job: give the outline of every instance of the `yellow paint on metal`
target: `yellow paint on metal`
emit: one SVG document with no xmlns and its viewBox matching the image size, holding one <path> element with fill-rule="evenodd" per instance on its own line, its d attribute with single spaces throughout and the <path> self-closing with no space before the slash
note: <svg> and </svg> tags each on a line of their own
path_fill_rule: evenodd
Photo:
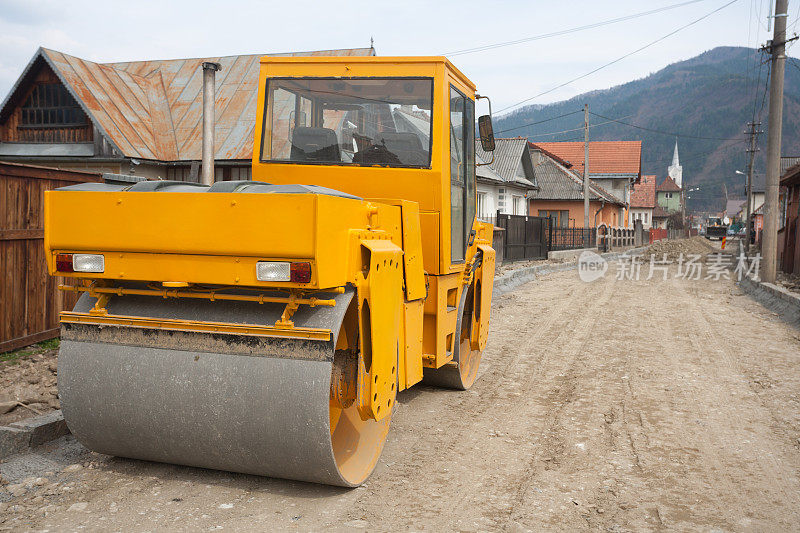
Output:
<svg viewBox="0 0 800 533">
<path fill-rule="evenodd" d="M 403 261 L 404 267 L 405 289 L 406 299 L 410 301 L 426 297 L 425 273 L 423 266 L 423 258 L 422 237 L 419 219 L 419 212 L 418 205 L 414 202 L 405 200 L 387 199 L 370 199 L 373 201 L 400 207 L 402 224 L 402 246 L 404 254 Z"/>
<path fill-rule="evenodd" d="M 69 323 L 88 324 L 102 326 L 108 325 L 177 331 L 219 333 L 314 340 L 325 341 L 331 340 L 332 333 L 329 329 L 309 328 L 298 328 L 286 329 L 262 325 L 173 319 L 155 318 L 119 315 L 112 315 L 98 316 L 87 313 L 64 311 L 60 313 L 60 323 Z"/>
<path fill-rule="evenodd" d="M 424 301 L 420 299 L 412 301 L 407 301 L 404 306 L 403 336 L 405 347 L 402 356 L 403 360 L 400 366 L 400 377 L 399 381 L 401 390 L 409 388 L 422 380 L 423 374 L 422 356 L 423 334 L 423 313 Z"/>
<path fill-rule="evenodd" d="M 138 289 L 122 287 L 105 287 L 92 285 L 86 286 L 77 286 L 59 285 L 59 289 L 64 291 L 87 292 L 93 296 L 104 295 L 140 295 L 167 298 L 184 298 L 216 300 L 242 301 L 258 303 L 283 303 L 295 305 L 324 306 L 335 306 L 335 300 L 310 297 L 298 297 L 293 293 L 286 297 L 279 297 L 260 294 L 251 295 L 231 294 L 215 290 L 180 291 L 176 289 Z"/>
<path fill-rule="evenodd" d="M 473 315 L 473 325 L 471 339 L 471 346 L 473 350 L 484 350 L 488 340 L 489 323 L 495 268 L 495 250 L 486 244 L 479 244 L 478 247 L 482 254 L 482 263 L 475 275 L 476 288 L 475 295 L 475 308 L 479 311 Z"/>
<path fill-rule="evenodd" d="M 401 345 L 403 296 L 402 287 L 402 249 L 389 240 L 361 240 L 361 246 L 368 269 L 362 274 L 359 283 L 359 311 L 361 334 L 360 376 L 367 381 L 359 388 L 357 400 L 361 416 L 380 420 L 390 413 L 397 393 L 398 374 L 401 352 L 406 347 Z"/>
</svg>

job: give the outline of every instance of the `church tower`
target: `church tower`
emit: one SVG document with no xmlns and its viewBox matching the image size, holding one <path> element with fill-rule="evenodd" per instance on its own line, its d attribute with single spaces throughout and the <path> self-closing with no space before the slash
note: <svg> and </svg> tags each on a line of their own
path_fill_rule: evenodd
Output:
<svg viewBox="0 0 800 533">
<path fill-rule="evenodd" d="M 677 139 L 676 139 L 673 156 L 672 163 L 668 168 L 668 174 L 674 181 L 679 187 L 682 187 L 682 167 L 679 162 L 678 148 Z"/>
</svg>

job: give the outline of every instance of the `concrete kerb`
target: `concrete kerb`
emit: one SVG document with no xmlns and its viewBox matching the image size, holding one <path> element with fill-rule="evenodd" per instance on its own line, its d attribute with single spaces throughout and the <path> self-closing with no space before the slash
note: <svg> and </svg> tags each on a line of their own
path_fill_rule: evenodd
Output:
<svg viewBox="0 0 800 533">
<path fill-rule="evenodd" d="M 33 446 L 37 446 L 58 438 L 69 433 L 61 411 L 59 410 L 53 412 L 13 423 L 7 426 L 0 426 L 0 459 L 26 451 Z"/>
<path fill-rule="evenodd" d="M 577 268 L 578 260 L 563 263 L 541 264 L 512 271 L 501 276 L 496 277 L 494 281 L 493 298 L 494 299 L 513 290 L 522 285 L 536 279 L 537 275 L 542 275 Z M 640 247 L 621 252 L 610 252 L 599 255 L 608 261 L 613 261 L 625 256 L 639 256 L 648 247 Z"/>
<path fill-rule="evenodd" d="M 800 296 L 774 284 L 756 280 L 749 277 L 745 276 L 738 284 L 742 290 L 766 308 L 775 313 L 784 321 L 796 327 L 800 327 Z M 740 241 L 739 245 L 740 255 L 743 250 L 743 246 Z"/>
<path fill-rule="evenodd" d="M 587 251 L 591 251 L 597 253 L 599 248 L 595 247 L 588 247 L 590 248 L 585 248 L 565 250 L 561 250 L 549 251 L 547 255 L 547 260 L 576 260 L 580 256 L 582 252 Z"/>
</svg>

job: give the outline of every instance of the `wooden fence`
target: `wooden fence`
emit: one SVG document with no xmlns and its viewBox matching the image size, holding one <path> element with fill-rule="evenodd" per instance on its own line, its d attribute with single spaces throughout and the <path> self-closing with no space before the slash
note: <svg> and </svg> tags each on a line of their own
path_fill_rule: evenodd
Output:
<svg viewBox="0 0 800 533">
<path fill-rule="evenodd" d="M 43 247 L 44 225 L 43 199 L 44 191 L 82 182 L 101 182 L 101 174 L 70 171 L 0 162 L 0 353 L 59 336 L 59 311 L 66 309 L 71 309 L 77 299 L 74 293 L 66 293 L 57 289 L 59 283 L 65 283 L 64 278 L 52 278 L 47 272 Z"/>
</svg>

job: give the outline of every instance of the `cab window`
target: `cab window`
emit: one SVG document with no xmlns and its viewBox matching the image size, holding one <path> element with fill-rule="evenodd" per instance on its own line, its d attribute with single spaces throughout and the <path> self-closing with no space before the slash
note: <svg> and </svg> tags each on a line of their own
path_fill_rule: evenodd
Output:
<svg viewBox="0 0 800 533">
<path fill-rule="evenodd" d="M 267 98 L 260 160 L 285 163 L 387 166 L 392 167 L 416 167 L 429 168 L 431 161 L 432 94 L 433 82 L 431 78 L 274 78 L 267 81 Z"/>
</svg>

